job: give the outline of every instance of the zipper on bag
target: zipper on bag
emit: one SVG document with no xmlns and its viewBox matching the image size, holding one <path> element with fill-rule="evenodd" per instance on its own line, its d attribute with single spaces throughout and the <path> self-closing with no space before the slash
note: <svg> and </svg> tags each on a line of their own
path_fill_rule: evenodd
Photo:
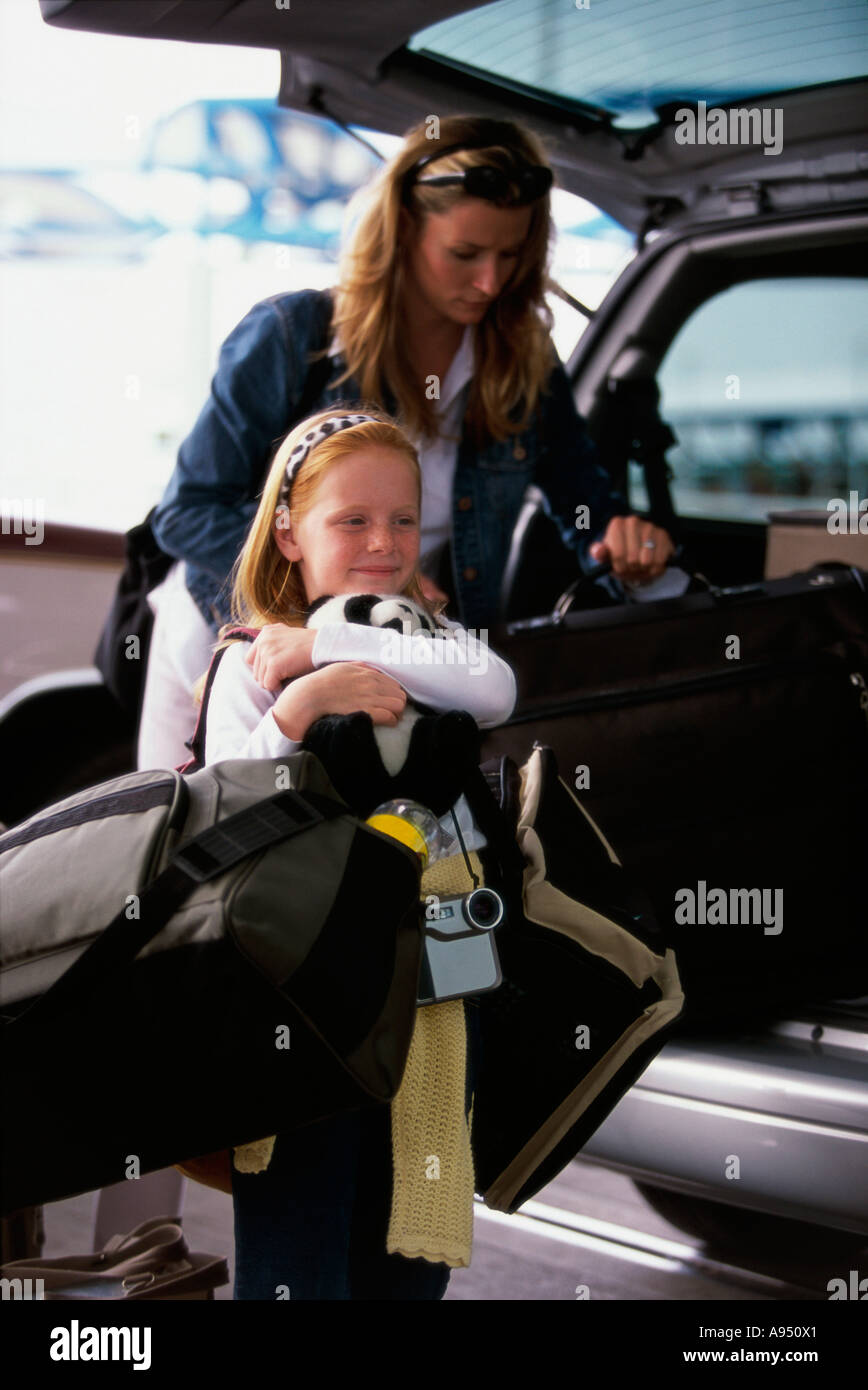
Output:
<svg viewBox="0 0 868 1390">
<path fill-rule="evenodd" d="M 167 819 L 174 819 L 178 813 L 179 801 L 187 795 L 186 786 L 178 787 L 179 775 L 172 772 L 162 780 L 105 794 L 87 802 L 85 792 L 79 793 L 75 804 L 55 813 L 50 807 L 36 814 L 20 826 L 13 826 L 0 837 L 0 852 L 26 844 L 73 827 L 88 824 L 137 809 L 147 810 L 162 804 L 167 807 Z M 172 786 L 172 777 L 176 780 L 170 796 L 163 796 L 162 789 Z"/>
</svg>

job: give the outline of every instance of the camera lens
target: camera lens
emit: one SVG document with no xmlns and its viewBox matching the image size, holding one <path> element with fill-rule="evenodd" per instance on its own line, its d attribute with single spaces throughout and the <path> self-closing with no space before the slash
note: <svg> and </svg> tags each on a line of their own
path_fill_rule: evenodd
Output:
<svg viewBox="0 0 868 1390">
<path fill-rule="evenodd" d="M 501 922 L 503 915 L 503 903 L 498 894 L 491 889 L 481 888 L 473 891 L 463 900 L 463 912 L 466 920 L 473 927 L 479 930 L 490 930 Z"/>
</svg>

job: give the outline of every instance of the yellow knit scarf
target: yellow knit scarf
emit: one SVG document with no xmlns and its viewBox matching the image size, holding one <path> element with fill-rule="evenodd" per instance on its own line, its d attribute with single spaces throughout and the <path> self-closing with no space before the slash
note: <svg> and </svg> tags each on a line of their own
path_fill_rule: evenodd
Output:
<svg viewBox="0 0 868 1390">
<path fill-rule="evenodd" d="M 465 1114 L 467 1046 L 463 999 L 418 1008 L 402 1084 L 391 1103 L 393 1178 L 391 1210 L 386 1246 L 387 1252 L 422 1258 L 454 1267 L 469 1267 L 472 1247 L 474 1178 L 470 1133 L 472 1117 Z M 470 886 L 464 856 L 458 855 L 437 862 L 422 875 L 422 896 L 466 892 Z M 275 1136 L 234 1148 L 234 1165 L 239 1172 L 258 1172 L 268 1168 Z M 481 884 L 485 879 L 477 854 L 468 855 Z"/>
</svg>

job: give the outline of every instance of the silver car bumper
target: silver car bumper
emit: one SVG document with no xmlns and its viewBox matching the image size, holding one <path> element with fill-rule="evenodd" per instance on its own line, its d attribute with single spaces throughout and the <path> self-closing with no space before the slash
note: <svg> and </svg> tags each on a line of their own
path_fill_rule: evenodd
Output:
<svg viewBox="0 0 868 1390">
<path fill-rule="evenodd" d="M 580 1156 L 653 1184 L 695 1196 L 868 1236 L 868 999 L 801 1010 L 793 1019 L 725 1037 L 682 1037 L 667 1044 L 584 1147 Z"/>
</svg>

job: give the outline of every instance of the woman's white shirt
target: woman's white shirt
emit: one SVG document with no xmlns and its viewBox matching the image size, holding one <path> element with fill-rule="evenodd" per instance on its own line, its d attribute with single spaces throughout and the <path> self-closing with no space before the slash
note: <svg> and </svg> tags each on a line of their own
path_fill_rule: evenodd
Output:
<svg viewBox="0 0 868 1390">
<path fill-rule="evenodd" d="M 430 553 L 452 538 L 454 477 L 465 409 L 474 367 L 474 347 L 475 329 L 469 324 L 465 329 L 462 340 L 445 377 L 439 385 L 439 398 L 435 406 L 438 419 L 438 433 L 434 438 L 410 436 L 419 453 L 422 482 L 420 561 L 423 565 Z"/>
</svg>

